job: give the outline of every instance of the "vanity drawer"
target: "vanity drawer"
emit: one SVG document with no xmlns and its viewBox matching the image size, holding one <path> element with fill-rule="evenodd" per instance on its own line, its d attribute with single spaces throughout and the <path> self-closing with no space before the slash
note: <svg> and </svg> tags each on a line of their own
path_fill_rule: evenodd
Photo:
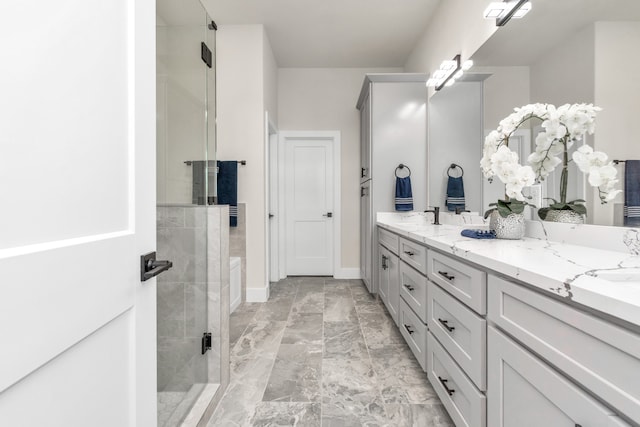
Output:
<svg viewBox="0 0 640 427">
<path fill-rule="evenodd" d="M 429 331 L 427 342 L 428 353 L 427 362 L 427 374 L 430 381 L 456 426 L 475 427 L 486 427 L 486 396 L 478 390 L 451 358 Z"/>
<path fill-rule="evenodd" d="M 490 275 L 489 280 L 489 319 L 497 325 L 543 358 L 621 413 L 634 420 L 640 420 L 640 335 L 608 322 L 527 288 Z"/>
<path fill-rule="evenodd" d="M 426 361 L 427 355 L 426 351 L 427 347 L 427 326 L 420 320 L 406 303 L 406 302 L 400 299 L 398 317 L 398 324 L 401 332 L 406 341 L 423 370 L 426 370 Z"/>
<path fill-rule="evenodd" d="M 545 363 L 494 328 L 488 327 L 488 366 L 492 373 L 489 379 L 488 425 L 492 427 L 533 426 L 575 426 L 630 427 L 615 412 L 604 406 Z"/>
<path fill-rule="evenodd" d="M 427 248 L 424 246 L 401 237 L 400 238 L 399 242 L 400 246 L 400 258 L 420 272 L 426 275 L 427 259 Z"/>
<path fill-rule="evenodd" d="M 400 262 L 400 295 L 419 317 L 423 323 L 427 323 L 427 278 L 419 273 L 404 262 Z"/>
<path fill-rule="evenodd" d="M 385 229 L 378 227 L 378 239 L 379 243 L 386 247 L 390 251 L 397 255 L 399 254 L 399 236 Z"/>
<path fill-rule="evenodd" d="M 469 265 L 460 262 L 448 256 L 433 251 L 429 251 L 428 256 L 428 269 L 427 274 L 430 280 L 439 285 L 448 292 L 478 313 L 482 315 L 486 314 L 486 273 Z"/>
<path fill-rule="evenodd" d="M 429 316 L 427 324 L 431 332 L 480 390 L 486 390 L 486 321 L 433 283 L 429 281 L 428 288 L 428 311 Z"/>
</svg>

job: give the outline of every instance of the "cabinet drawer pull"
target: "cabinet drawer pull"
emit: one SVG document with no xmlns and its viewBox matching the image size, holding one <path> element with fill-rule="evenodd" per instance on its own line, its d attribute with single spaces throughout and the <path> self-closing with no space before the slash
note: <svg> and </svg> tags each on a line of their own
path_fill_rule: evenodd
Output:
<svg viewBox="0 0 640 427">
<path fill-rule="evenodd" d="M 443 379 L 439 376 L 438 375 L 438 379 L 447 392 L 449 396 L 454 395 L 452 394 L 456 391 L 452 389 L 449 389 L 446 383 L 449 381 L 445 379 Z"/>
<path fill-rule="evenodd" d="M 414 333 L 415 332 L 410 325 L 403 324 L 403 325 L 407 331 L 410 335 Z"/>
<path fill-rule="evenodd" d="M 454 331 L 455 329 L 455 327 L 449 326 L 447 320 L 443 320 L 439 318 L 438 319 L 439 323 L 440 323 L 450 332 Z"/>
<path fill-rule="evenodd" d="M 382 255 L 382 264 L 381 266 L 383 270 L 384 270 L 388 269 L 387 261 L 388 259 L 389 258 L 384 255 Z"/>
<path fill-rule="evenodd" d="M 413 252 L 409 251 L 405 251 L 403 252 L 409 256 L 414 256 L 415 254 Z"/>
<path fill-rule="evenodd" d="M 403 285 L 407 290 L 411 292 L 414 291 L 415 288 L 407 284 L 403 284 Z"/>
<path fill-rule="evenodd" d="M 455 279 L 455 276 L 450 275 L 448 272 L 438 271 L 439 274 L 449 280 L 451 280 L 450 281 Z"/>
</svg>

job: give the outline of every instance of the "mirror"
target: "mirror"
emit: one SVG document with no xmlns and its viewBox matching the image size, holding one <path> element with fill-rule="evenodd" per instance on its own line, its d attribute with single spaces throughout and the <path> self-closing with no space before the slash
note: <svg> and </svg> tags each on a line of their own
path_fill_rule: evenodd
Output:
<svg viewBox="0 0 640 427">
<path fill-rule="evenodd" d="M 509 115 L 515 107 L 538 102 L 559 105 L 567 103 L 592 103 L 602 108 L 596 119 L 596 133 L 585 140 L 596 150 L 605 152 L 611 160 L 640 159 L 640 79 L 637 75 L 640 70 L 640 2 L 636 0 L 534 0 L 532 10 L 524 19 L 513 20 L 493 34 L 473 56 L 474 63 L 473 72 L 486 77 L 483 83 L 482 124 L 479 147 L 470 138 L 467 150 L 481 155 L 484 136 L 497 127 L 500 120 Z M 568 198 L 583 198 L 587 200 L 587 223 L 603 225 L 623 225 L 624 192 L 607 204 L 601 206 L 596 189 L 588 185 L 583 174 L 570 163 Z M 489 185 L 480 172 L 479 163 L 464 169 L 468 181 L 483 180 L 481 210 L 501 196 L 503 185 L 499 182 Z M 523 165 L 539 130 L 539 123 L 534 123 L 519 132 L 516 143 L 509 146 L 519 153 Z M 543 197 L 551 197 L 558 192 L 560 168 L 555 169 L 556 176 L 549 176 L 540 189 Z M 625 167 L 622 163 L 617 166 L 619 182 L 616 187 L 623 190 Z M 432 170 L 429 178 L 442 181 L 441 171 Z M 431 97 L 450 97 L 445 93 L 459 83 Z M 429 203 L 442 205 L 443 201 L 431 199 Z"/>
</svg>

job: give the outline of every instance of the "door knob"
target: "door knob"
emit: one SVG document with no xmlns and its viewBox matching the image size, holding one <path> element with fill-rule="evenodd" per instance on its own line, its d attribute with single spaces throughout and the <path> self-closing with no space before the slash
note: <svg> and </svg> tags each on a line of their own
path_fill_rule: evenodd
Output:
<svg viewBox="0 0 640 427">
<path fill-rule="evenodd" d="M 328 212 L 328 213 L 322 215 L 325 217 L 332 218 L 333 215 L 332 212 Z"/>
</svg>

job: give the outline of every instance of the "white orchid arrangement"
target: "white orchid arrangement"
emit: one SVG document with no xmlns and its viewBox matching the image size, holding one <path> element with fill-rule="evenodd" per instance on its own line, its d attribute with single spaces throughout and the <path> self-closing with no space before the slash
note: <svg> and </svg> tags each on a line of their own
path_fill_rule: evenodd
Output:
<svg viewBox="0 0 640 427">
<path fill-rule="evenodd" d="M 523 166 L 519 164 L 519 155 L 508 148 L 509 139 L 513 134 L 525 121 L 535 116 L 534 105 L 530 105 L 515 110 L 515 112 L 501 121 L 497 129 L 489 133 L 485 140 L 482 159 L 480 163 L 484 176 L 491 182 L 496 175 L 505 185 L 505 199 L 489 205 L 496 206 L 485 213 L 485 217 L 496 208 L 502 217 L 506 217 L 512 213 L 522 213 L 526 204 L 526 199 L 522 192 L 524 187 L 532 185 L 535 181 L 535 174 L 531 166 Z"/>
<path fill-rule="evenodd" d="M 501 121 L 497 130 L 491 132 L 485 140 L 484 153 L 481 164 L 485 177 L 491 179 L 495 174 L 505 183 L 508 197 L 515 197 L 519 201 L 523 201 L 522 188 L 544 179 L 561 163 L 563 168 L 561 176 L 560 201 L 556 201 L 547 208 L 540 209 L 539 214 L 543 220 L 549 209 L 562 210 L 572 210 L 580 214 L 586 214 L 586 208 L 580 199 L 567 202 L 566 198 L 569 160 L 568 151 L 576 142 L 582 141 L 585 135 L 595 133 L 595 117 L 601 109 L 591 104 L 566 104 L 556 108 L 554 105 L 537 103 L 516 108 L 513 113 Z M 603 204 L 614 199 L 621 190 L 614 190 L 617 172 L 605 153 L 594 151 L 589 146 L 583 145 L 571 157 L 580 170 L 587 175 L 590 185 L 598 188 L 600 200 Z M 529 167 L 517 165 L 517 156 L 507 154 L 509 137 L 524 123 L 533 118 L 541 119 L 544 130 L 537 135 L 535 142 L 536 149 L 528 158 Z M 511 166 L 511 174 L 505 174 L 503 164 L 506 160 Z"/>
</svg>

